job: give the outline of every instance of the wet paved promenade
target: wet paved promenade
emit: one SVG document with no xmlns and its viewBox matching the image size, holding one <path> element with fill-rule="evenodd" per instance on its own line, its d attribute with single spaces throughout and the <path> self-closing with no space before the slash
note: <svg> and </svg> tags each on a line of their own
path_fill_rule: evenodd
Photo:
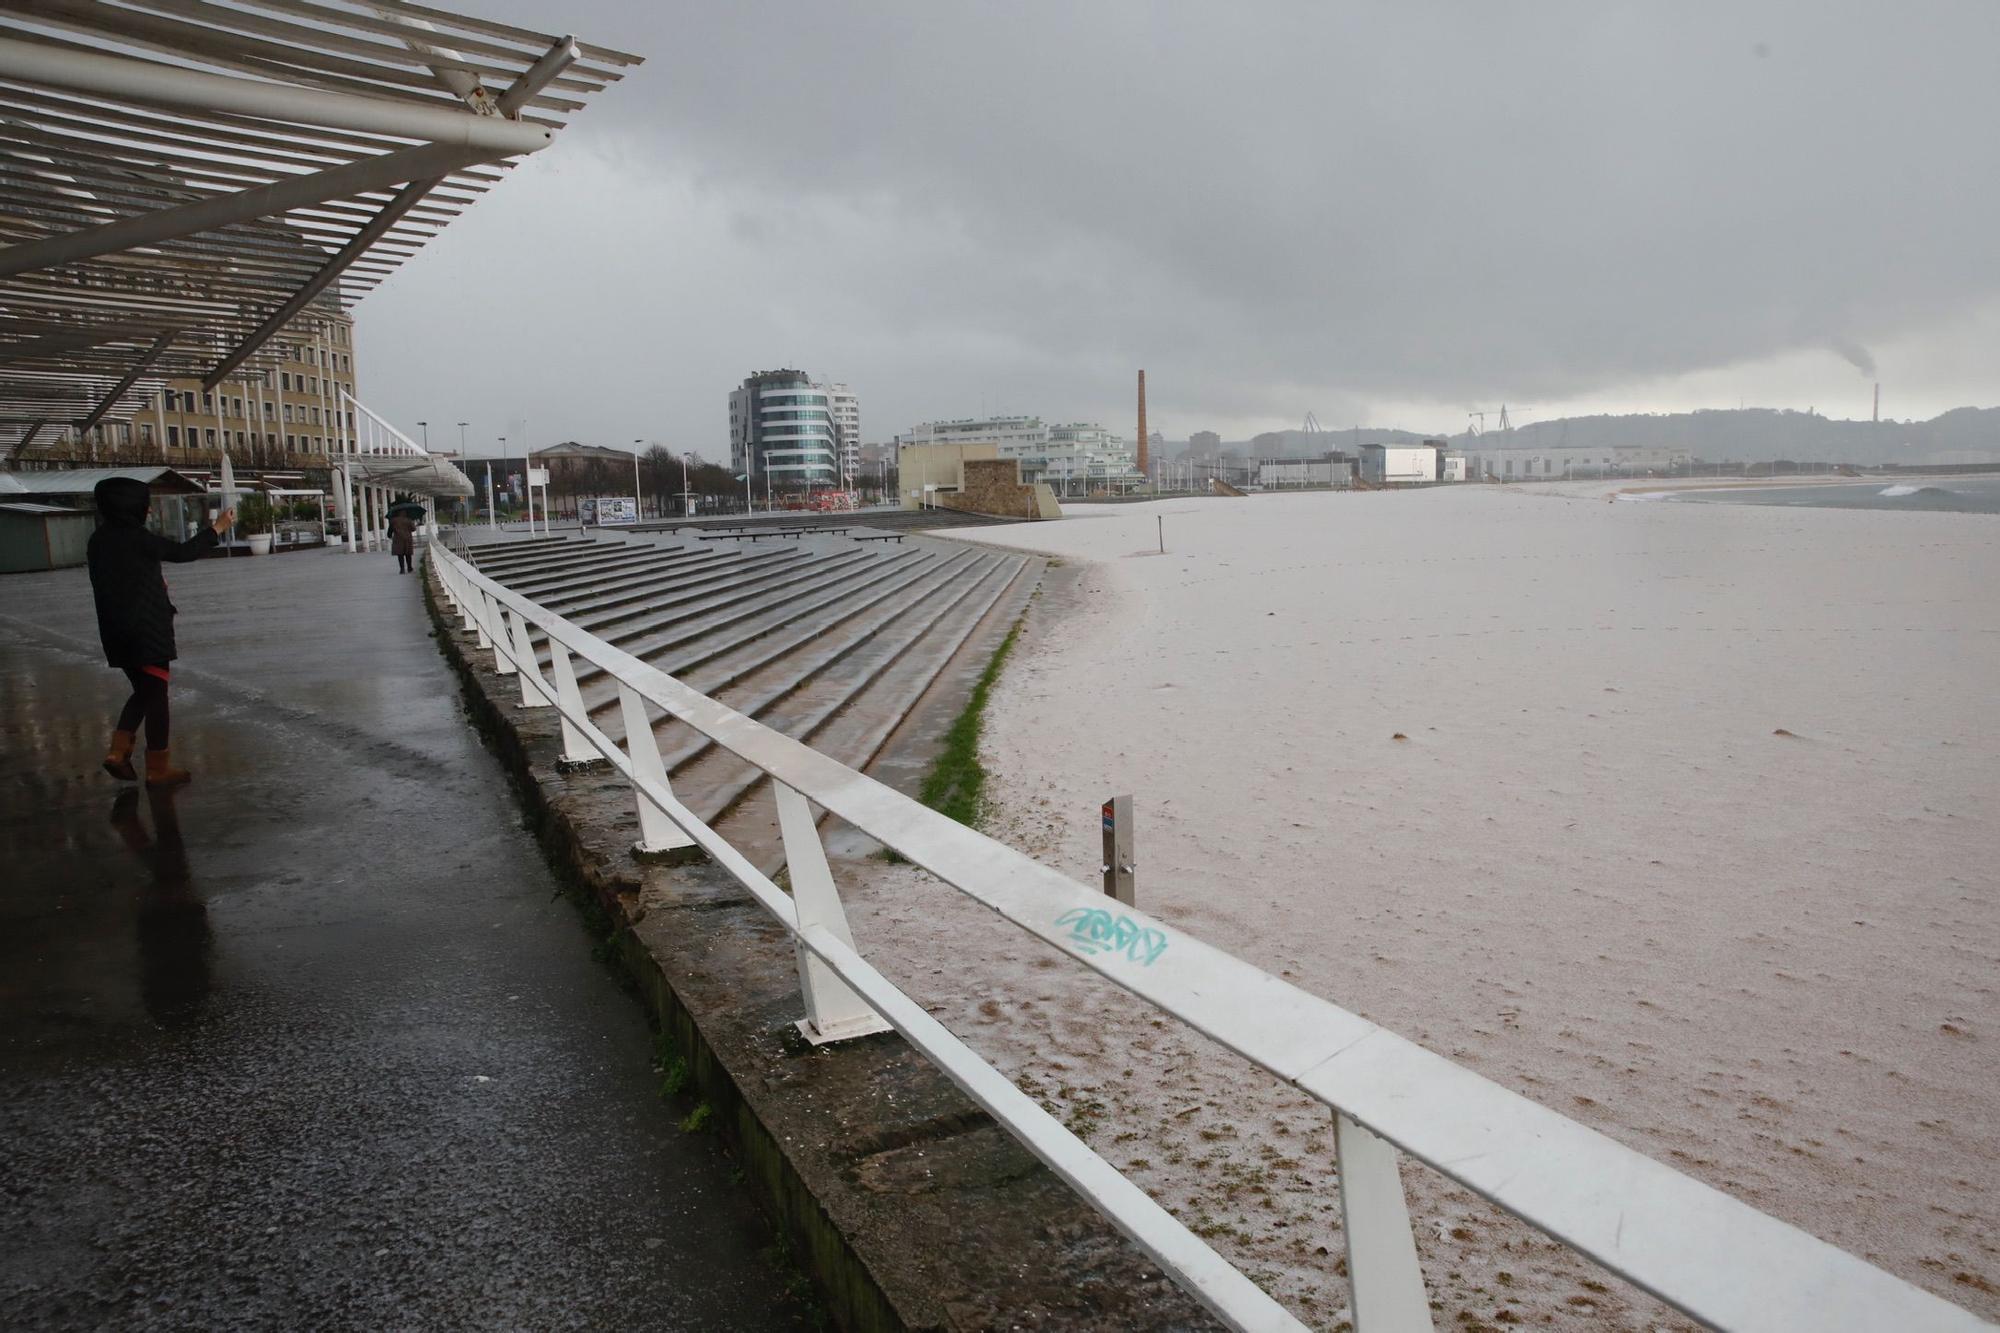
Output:
<svg viewBox="0 0 2000 1333">
<path fill-rule="evenodd" d="M 174 755 L 196 778 L 177 793 L 144 793 L 97 768 L 124 680 L 101 664 L 84 571 L 0 578 L 0 1241 L 0 1304 L 7 1327 L 790 1328 L 806 1321 L 763 1252 L 771 1237 L 707 1136 L 683 1134 L 656 1095 L 641 1011 L 592 958 L 589 936 L 526 836 L 504 780 L 460 715 L 456 689 L 429 637 L 415 576 L 396 577 L 391 556 L 311 553 L 171 568 L 183 660 L 174 669 Z"/>
</svg>

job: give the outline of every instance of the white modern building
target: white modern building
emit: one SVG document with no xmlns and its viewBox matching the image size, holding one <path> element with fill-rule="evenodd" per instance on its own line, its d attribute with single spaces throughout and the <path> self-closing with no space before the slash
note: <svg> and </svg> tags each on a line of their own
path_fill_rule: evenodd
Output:
<svg viewBox="0 0 2000 1333">
<path fill-rule="evenodd" d="M 801 370 L 781 369 L 753 374 L 728 396 L 732 467 L 769 491 L 798 491 L 839 485 L 840 475 L 837 440 L 829 392 Z"/>
<path fill-rule="evenodd" d="M 1104 487 L 1127 488 L 1139 484 L 1133 444 L 1096 423 L 1069 423 L 1049 426 L 1035 416 L 1002 416 L 921 423 L 896 438 L 898 445 L 993 445 L 999 458 L 1019 461 L 1023 482 L 1045 481 L 1058 491 Z"/>
<path fill-rule="evenodd" d="M 861 467 L 860 451 L 861 445 L 858 397 L 845 383 L 823 382 L 814 386 L 826 394 L 835 434 L 837 461 L 842 487 L 849 486 L 860 475 Z"/>
<path fill-rule="evenodd" d="M 1076 487 L 1091 489 L 1103 486 L 1126 489 L 1143 482 L 1136 469 L 1136 451 L 1130 442 L 1096 423 L 1069 423 L 1051 427 L 1039 457 L 1022 459 L 1024 480 L 1046 481 L 1059 492 Z"/>
</svg>

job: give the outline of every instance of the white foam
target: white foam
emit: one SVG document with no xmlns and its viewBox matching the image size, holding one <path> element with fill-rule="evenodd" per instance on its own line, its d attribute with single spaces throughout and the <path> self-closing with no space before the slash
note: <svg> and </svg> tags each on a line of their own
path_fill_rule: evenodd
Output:
<svg viewBox="0 0 2000 1333">
<path fill-rule="evenodd" d="M 1887 488 L 1877 493 L 1883 497 L 1901 497 L 1915 494 L 1923 488 L 1915 486 L 1898 484 Z"/>
</svg>

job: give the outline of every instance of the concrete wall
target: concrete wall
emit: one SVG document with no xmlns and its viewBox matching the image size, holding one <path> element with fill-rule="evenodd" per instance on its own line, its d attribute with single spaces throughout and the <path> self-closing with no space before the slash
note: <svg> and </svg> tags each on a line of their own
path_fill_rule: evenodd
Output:
<svg viewBox="0 0 2000 1333">
<path fill-rule="evenodd" d="M 1025 484 L 1020 481 L 1020 461 L 1011 459 L 967 460 L 962 465 L 962 485 L 959 491 L 936 494 L 937 503 L 950 509 L 1007 518 L 1032 519 L 1060 517 L 1052 490 L 1045 484 Z"/>
<path fill-rule="evenodd" d="M 932 493 L 936 503 L 941 493 L 963 491 L 965 487 L 963 468 L 969 462 L 998 459 L 1000 447 L 992 443 L 973 444 L 904 444 L 897 451 L 902 508 L 914 510 L 924 506 L 927 487 L 937 488 Z"/>
</svg>

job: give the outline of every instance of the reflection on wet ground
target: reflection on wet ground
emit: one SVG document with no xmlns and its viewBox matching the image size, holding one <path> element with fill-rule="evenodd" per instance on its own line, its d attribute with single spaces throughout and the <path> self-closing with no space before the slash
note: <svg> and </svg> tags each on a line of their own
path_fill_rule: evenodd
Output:
<svg viewBox="0 0 2000 1333">
<path fill-rule="evenodd" d="M 791 1327 L 803 1317 L 761 1252 L 770 1236 L 707 1139 L 681 1134 L 655 1096 L 650 1037 L 638 1010 L 590 958 L 588 938 L 524 833 L 501 775 L 468 731 L 409 578 L 396 580 L 389 557 L 313 554 L 192 566 L 173 573 L 184 659 L 175 669 L 175 757 L 197 775 L 188 788 L 154 791 L 115 783 L 97 767 L 124 684 L 97 656 L 83 572 L 9 577 L 0 613 L 0 1105 L 0 1306 L 10 1327 L 467 1326 Z"/>
<path fill-rule="evenodd" d="M 193 1018 L 208 989 L 208 963 L 211 935 L 206 908 L 195 889 L 175 805 L 180 788 L 143 788 L 152 823 L 151 833 L 139 817 L 141 789 L 128 787 L 111 800 L 110 822 L 146 872 L 147 880 L 138 887 L 137 927 L 140 996 L 146 1012 L 161 1026 L 176 1026 Z"/>
</svg>

